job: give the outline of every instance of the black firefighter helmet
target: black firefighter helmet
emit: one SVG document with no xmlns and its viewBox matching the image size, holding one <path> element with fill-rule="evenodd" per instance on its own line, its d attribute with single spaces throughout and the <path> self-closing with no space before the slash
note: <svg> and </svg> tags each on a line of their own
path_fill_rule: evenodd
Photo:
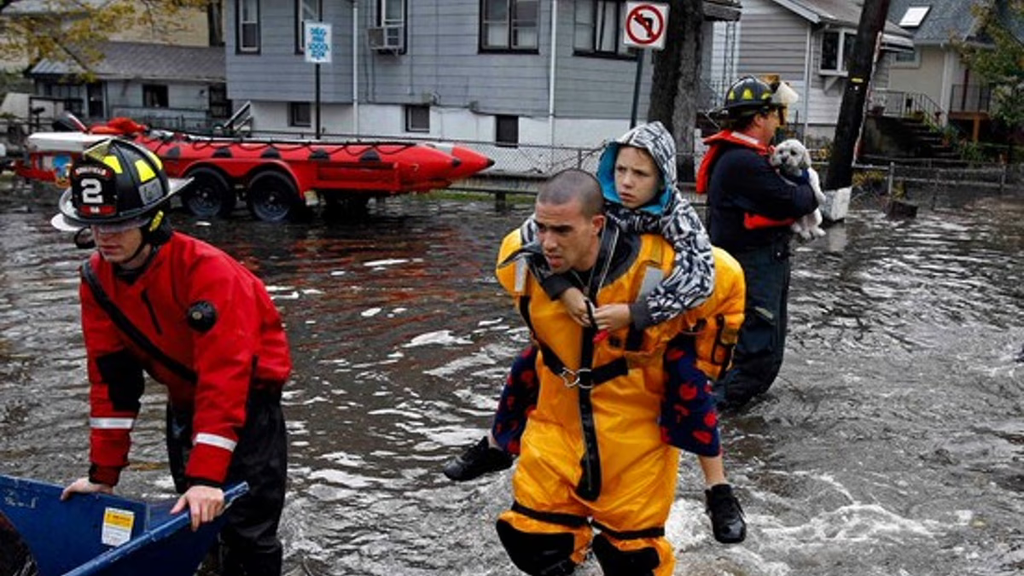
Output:
<svg viewBox="0 0 1024 576">
<path fill-rule="evenodd" d="M 774 109 L 785 109 L 797 102 L 799 98 L 796 92 L 783 81 L 774 78 L 771 82 L 749 76 L 745 76 L 733 83 L 727 91 L 723 105 L 719 111 L 720 115 L 733 120 L 768 112 Z"/>
<path fill-rule="evenodd" d="M 112 138 L 100 142 L 85 150 L 80 157 L 73 161 L 69 171 L 70 188 L 63 193 L 59 201 L 59 213 L 51 221 L 54 227 L 67 231 L 76 231 L 93 226 L 113 232 L 136 228 L 158 227 L 162 218 L 161 208 L 175 194 L 189 183 L 191 179 L 172 179 L 168 178 L 158 157 L 145 147 L 123 139 Z"/>
</svg>

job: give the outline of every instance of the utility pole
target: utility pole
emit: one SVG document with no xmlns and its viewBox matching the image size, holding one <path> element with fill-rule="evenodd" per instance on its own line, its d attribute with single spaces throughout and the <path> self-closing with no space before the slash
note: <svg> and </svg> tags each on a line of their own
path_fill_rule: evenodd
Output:
<svg viewBox="0 0 1024 576">
<path fill-rule="evenodd" d="M 862 126 L 866 99 L 873 73 L 874 62 L 879 39 L 885 24 L 890 4 L 890 0 L 864 0 L 852 57 L 848 60 L 848 76 L 842 101 L 836 129 L 832 154 L 823 188 L 827 190 L 834 190 L 850 186 L 852 182 L 852 170 L 855 148 Z"/>
<path fill-rule="evenodd" d="M 703 0 L 669 0 L 670 7 L 665 48 L 654 55 L 654 64 L 647 121 L 659 120 L 673 134 L 680 158 L 692 158 L 694 150 L 694 131 L 697 115 L 697 101 L 700 89 L 702 40 L 702 27 L 704 19 Z M 680 181 L 693 181 L 695 169 L 691 160 L 678 165 Z"/>
</svg>

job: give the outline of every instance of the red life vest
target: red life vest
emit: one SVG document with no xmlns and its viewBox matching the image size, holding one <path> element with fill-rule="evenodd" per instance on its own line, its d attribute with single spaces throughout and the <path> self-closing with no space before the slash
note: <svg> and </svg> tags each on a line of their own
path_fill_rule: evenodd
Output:
<svg viewBox="0 0 1024 576">
<path fill-rule="evenodd" d="M 707 194 L 709 186 L 710 176 L 714 165 L 724 148 L 723 143 L 728 143 L 749 148 L 766 157 L 771 154 L 772 149 L 749 136 L 729 130 L 723 130 L 703 140 L 709 149 L 703 158 L 697 175 L 696 190 L 697 194 Z M 796 218 L 774 219 L 758 214 L 747 212 L 744 216 L 744 228 L 753 229 L 788 226 L 795 222 Z"/>
</svg>

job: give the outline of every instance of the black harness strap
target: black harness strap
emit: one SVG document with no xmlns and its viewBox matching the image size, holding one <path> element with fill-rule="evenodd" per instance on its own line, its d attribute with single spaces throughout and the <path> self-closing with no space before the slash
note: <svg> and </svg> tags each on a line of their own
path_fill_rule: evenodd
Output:
<svg viewBox="0 0 1024 576">
<path fill-rule="evenodd" d="M 586 517 L 566 513 L 548 512 L 541 511 L 530 508 L 523 505 L 517 501 L 514 501 L 511 510 L 533 519 L 572 528 L 577 528 L 585 526 L 588 522 Z"/>
<path fill-rule="evenodd" d="M 596 334 L 596 329 L 591 326 L 583 328 L 580 367 L 577 375 L 578 379 L 578 397 L 584 445 L 585 450 L 580 463 L 583 472 L 575 490 L 577 495 L 587 501 L 595 501 L 600 495 L 602 483 L 600 456 L 593 407 L 591 399 L 591 392 L 594 385 L 591 369 L 593 361 L 594 344 L 593 340 Z"/>
<path fill-rule="evenodd" d="M 524 296 L 519 299 L 518 305 L 520 314 L 523 318 L 531 334 L 535 334 L 534 328 L 532 324 L 531 317 L 529 312 L 530 300 L 530 296 Z"/>
<path fill-rule="evenodd" d="M 618 531 L 610 528 L 595 520 L 574 514 L 540 511 L 526 506 L 515 500 L 510 508 L 515 512 L 536 520 L 571 528 L 579 528 L 589 524 L 603 532 L 619 540 L 629 540 L 664 537 L 665 533 L 664 527 L 657 527 L 627 531 Z"/>
<path fill-rule="evenodd" d="M 665 532 L 664 527 L 659 527 L 630 531 L 624 531 L 622 532 L 611 529 L 596 521 L 592 521 L 591 524 L 602 532 L 610 535 L 619 540 L 630 540 L 650 538 L 659 538 L 664 536 Z"/>
<path fill-rule="evenodd" d="M 620 357 L 606 364 L 590 370 L 591 385 L 596 386 L 615 378 L 627 375 L 629 371 L 628 361 L 623 357 Z M 543 343 L 538 343 L 539 347 L 542 352 L 543 363 L 553 372 L 558 375 L 562 375 L 567 368 L 555 352 Z"/>
<path fill-rule="evenodd" d="M 170 357 L 148 339 L 117 307 L 110 299 L 102 287 L 91 266 L 87 259 L 82 266 L 82 275 L 97 302 L 119 329 L 148 354 L 160 362 L 178 376 L 193 384 L 198 381 L 198 376 L 194 371 Z"/>
<path fill-rule="evenodd" d="M 711 354 L 712 363 L 717 363 L 716 360 L 720 356 L 723 358 L 717 372 L 713 379 L 717 380 L 721 379 L 724 375 L 731 362 L 734 349 L 734 345 L 724 343 L 722 337 L 726 327 L 725 316 L 719 313 L 716 317 L 717 328 Z"/>
</svg>

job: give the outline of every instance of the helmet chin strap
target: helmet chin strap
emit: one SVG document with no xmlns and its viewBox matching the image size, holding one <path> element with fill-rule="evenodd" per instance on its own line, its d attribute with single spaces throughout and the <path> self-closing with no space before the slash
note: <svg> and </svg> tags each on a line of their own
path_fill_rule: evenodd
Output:
<svg viewBox="0 0 1024 576">
<path fill-rule="evenodd" d="M 92 234 L 91 228 L 80 228 L 74 235 L 73 240 L 77 249 L 91 249 L 96 247 L 95 239 Z"/>
<path fill-rule="evenodd" d="M 146 238 L 144 234 L 142 238 L 138 247 L 132 255 L 126 259 L 126 262 L 131 262 L 135 260 L 143 251 L 147 246 L 151 246 L 150 245 Z M 145 261 L 143 264 L 136 268 L 143 268 L 145 265 Z"/>
<path fill-rule="evenodd" d="M 160 230 L 163 219 L 163 211 L 159 210 L 144 225 L 139 228 L 141 237 L 140 242 L 136 250 L 124 261 L 127 263 L 135 261 L 143 252 L 148 247 L 153 248 L 147 256 L 145 260 L 138 266 L 128 269 L 123 264 L 118 267 L 127 272 L 140 272 L 145 269 L 160 244 L 162 239 L 156 232 Z"/>
<path fill-rule="evenodd" d="M 161 245 L 168 241 L 172 232 L 169 225 L 165 220 L 163 211 L 158 209 L 150 220 L 140 228 L 141 236 L 141 241 L 138 247 L 132 255 L 125 262 L 133 262 L 149 246 L 151 251 L 140 265 L 129 270 L 122 265 L 119 267 L 124 271 L 131 274 L 138 274 L 144 271 Z"/>
</svg>

